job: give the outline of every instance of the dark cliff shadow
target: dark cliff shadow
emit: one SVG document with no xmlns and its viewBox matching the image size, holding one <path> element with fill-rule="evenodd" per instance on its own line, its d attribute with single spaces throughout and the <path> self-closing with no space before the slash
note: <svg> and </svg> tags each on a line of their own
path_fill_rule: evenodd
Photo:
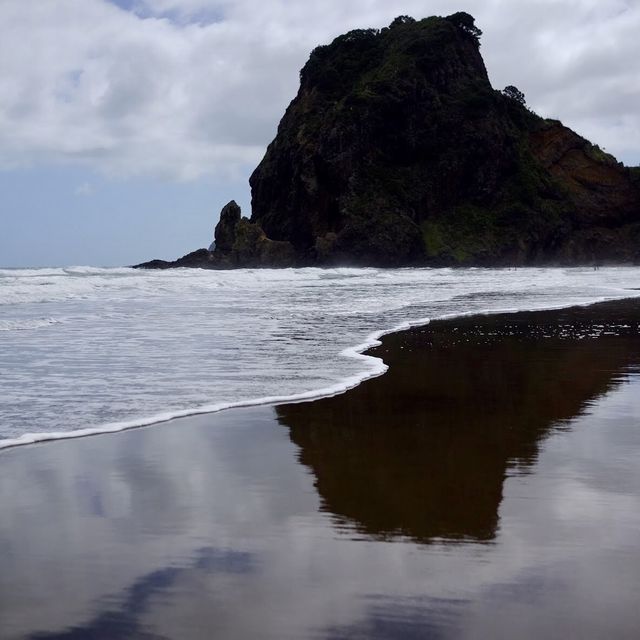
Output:
<svg viewBox="0 0 640 640">
<path fill-rule="evenodd" d="M 300 448 L 299 460 L 313 472 L 324 509 L 334 515 L 339 524 L 354 528 L 358 533 L 379 538 L 406 536 L 423 543 L 437 539 L 491 541 L 496 534 L 503 482 L 507 473 L 525 472 L 536 460 L 540 441 L 554 429 L 561 428 L 624 378 L 625 372 L 640 361 L 640 304 L 626 301 L 561 311 L 523 313 L 435 322 L 426 327 L 385 337 L 381 346 L 370 351 L 391 366 L 389 372 L 342 395 L 310 403 L 289 404 L 276 407 L 279 421 L 290 429 L 291 440 Z"/>
</svg>

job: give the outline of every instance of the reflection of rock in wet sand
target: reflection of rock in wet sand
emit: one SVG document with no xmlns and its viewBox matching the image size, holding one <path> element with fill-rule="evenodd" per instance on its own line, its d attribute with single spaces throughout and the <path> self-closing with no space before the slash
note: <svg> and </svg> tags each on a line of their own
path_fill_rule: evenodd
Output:
<svg viewBox="0 0 640 640">
<path fill-rule="evenodd" d="M 637 303 L 617 303 L 583 309 L 473 318 L 434 323 L 428 327 L 386 337 L 382 346 L 370 352 L 391 365 L 388 373 L 345 394 L 311 403 L 283 405 L 276 409 L 281 423 L 290 428 L 292 440 L 300 447 L 300 460 L 313 471 L 324 508 L 362 533 L 378 536 L 406 535 L 423 542 L 438 537 L 491 540 L 496 532 L 503 481 L 508 468 L 534 463 L 540 441 L 558 421 L 567 420 L 584 410 L 590 400 L 610 389 L 625 368 L 640 361 Z"/>
</svg>

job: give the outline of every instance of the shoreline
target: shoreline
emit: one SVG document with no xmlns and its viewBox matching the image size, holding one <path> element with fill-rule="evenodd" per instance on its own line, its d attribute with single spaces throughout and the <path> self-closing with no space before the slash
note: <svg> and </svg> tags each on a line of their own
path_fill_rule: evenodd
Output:
<svg viewBox="0 0 640 640">
<path fill-rule="evenodd" d="M 344 393 L 314 401 L 240 408 L 127 431 L 116 438 L 77 438 L 51 446 L 9 448 L 0 466 L 2 565 L 0 573 L 0 614 L 3 639 L 144 638 L 188 639 L 261 637 L 265 639 L 430 637 L 452 638 L 495 637 L 495 625 L 524 640 L 542 637 L 631 637 L 640 622 L 633 595 L 640 586 L 639 504 L 640 393 L 640 301 L 625 299 L 604 304 L 438 321 L 386 337 L 369 354 L 387 362 L 389 372 Z"/>
<path fill-rule="evenodd" d="M 250 399 L 229 403 L 211 404 L 175 412 L 140 418 L 67 432 L 27 433 L 15 438 L 0 440 L 0 456 L 3 452 L 32 445 L 52 443 L 59 441 L 120 433 L 137 429 L 149 428 L 193 417 L 214 414 L 233 409 L 312 402 L 346 393 L 367 381 L 383 375 L 388 371 L 388 365 L 380 358 L 367 353 L 381 345 L 381 338 L 426 326 L 432 322 L 451 321 L 462 319 L 527 313 L 566 310 L 574 308 L 586 308 L 611 302 L 640 299 L 640 290 L 628 289 L 629 295 L 601 298 L 578 304 L 546 306 L 532 309 L 509 308 L 493 310 L 464 312 L 436 317 L 408 320 L 392 328 L 375 331 L 368 335 L 364 342 L 339 352 L 337 356 L 363 361 L 371 366 L 371 370 L 339 381 L 328 387 L 286 396 L 272 396 Z"/>
</svg>

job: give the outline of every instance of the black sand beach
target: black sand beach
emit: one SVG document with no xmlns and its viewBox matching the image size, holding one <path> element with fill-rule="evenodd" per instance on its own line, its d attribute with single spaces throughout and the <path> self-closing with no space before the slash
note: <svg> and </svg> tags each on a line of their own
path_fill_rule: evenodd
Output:
<svg viewBox="0 0 640 640">
<path fill-rule="evenodd" d="M 224 411 L 123 433 L 27 446 L 0 452 L 0 639 L 78 639 L 363 638 L 636 638 L 640 636 L 640 301 L 622 301 L 566 310 L 456 319 L 388 336 L 372 352 L 390 365 L 388 373 L 341 395 L 310 402 Z"/>
</svg>

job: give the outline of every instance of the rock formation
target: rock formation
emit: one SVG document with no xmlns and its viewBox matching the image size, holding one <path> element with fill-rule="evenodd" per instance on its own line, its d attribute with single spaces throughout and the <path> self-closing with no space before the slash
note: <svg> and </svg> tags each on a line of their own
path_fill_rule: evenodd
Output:
<svg viewBox="0 0 640 640">
<path fill-rule="evenodd" d="M 134 266 L 137 268 L 160 269 L 188 267 L 218 269 L 227 269 L 243 267 L 293 267 L 297 262 L 293 247 L 289 242 L 270 240 L 258 224 L 250 222 L 248 218 L 241 216 L 241 210 L 235 201 L 230 201 L 222 210 L 214 234 L 214 241 L 209 249 L 202 248 L 190 253 L 175 261 L 154 260 Z"/>
<path fill-rule="evenodd" d="M 216 233 L 215 251 L 197 266 L 270 266 L 328 264 L 389 266 L 434 265 L 574 264 L 598 261 L 629 262 L 640 260 L 640 170 L 628 168 L 557 121 L 543 120 L 525 107 L 523 95 L 513 86 L 503 92 L 492 89 L 479 49 L 479 32 L 469 14 L 460 13 L 444 18 L 434 17 L 418 21 L 402 16 L 385 29 L 354 30 L 313 51 L 302 71 L 299 92 L 287 109 L 272 143 L 251 177 L 252 219 L 242 219 L 235 203 L 226 206 Z"/>
<path fill-rule="evenodd" d="M 214 232 L 214 239 L 215 247 L 219 252 L 228 253 L 232 251 L 235 240 L 236 228 L 241 219 L 241 210 L 235 201 L 231 200 L 221 211 L 219 221 Z"/>
</svg>

